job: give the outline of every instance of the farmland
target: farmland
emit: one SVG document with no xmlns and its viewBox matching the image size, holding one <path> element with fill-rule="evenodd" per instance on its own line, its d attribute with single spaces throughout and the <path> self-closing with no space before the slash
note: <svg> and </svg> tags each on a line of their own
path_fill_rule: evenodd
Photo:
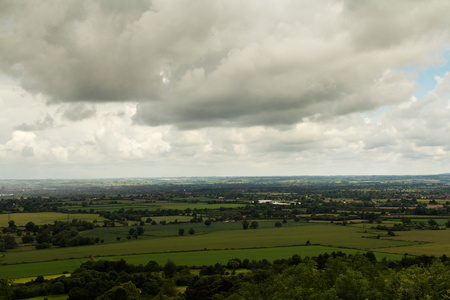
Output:
<svg viewBox="0 0 450 300">
<path fill-rule="evenodd" d="M 38 225 L 42 225 L 52 223 L 55 221 L 65 221 L 74 219 L 87 221 L 92 222 L 95 220 L 99 221 L 103 221 L 103 218 L 96 214 L 72 214 L 52 212 L 43 212 L 39 213 L 24 213 L 4 214 L 0 214 L 0 226 L 4 227 L 8 226 L 8 220 L 14 220 L 17 226 L 25 226 L 25 224 L 31 221 Z"/>
<path fill-rule="evenodd" d="M 193 209 L 218 209 L 222 207 L 227 208 L 236 208 L 244 206 L 241 204 L 226 203 L 220 204 L 196 203 L 189 203 L 191 204 L 180 202 L 170 202 L 160 201 L 153 203 L 146 203 L 130 201 L 123 201 L 116 204 L 103 204 L 77 205 L 70 206 L 69 211 L 74 212 L 81 211 L 85 211 L 93 209 L 95 211 L 107 211 L 111 212 L 120 210 L 121 209 L 128 209 L 143 210 L 147 209 L 154 210 L 159 209 L 163 210 L 168 209 L 175 209 L 184 210 L 188 208 Z"/>
<path fill-rule="evenodd" d="M 162 265 L 170 260 L 179 265 L 195 267 L 226 263 L 235 258 L 273 261 L 298 255 L 302 257 L 312 257 L 326 253 L 339 252 L 350 254 L 373 252 L 378 260 L 399 261 L 406 254 L 416 256 L 425 255 L 450 256 L 449 203 L 450 197 L 449 176 L 430 177 L 330 177 L 256 178 L 234 179 L 226 178 L 182 179 L 170 181 L 152 180 L 126 180 L 69 183 L 50 181 L 51 189 L 41 189 L 45 182 L 27 184 L 28 194 L 24 194 L 23 189 L 17 190 L 18 197 L 14 197 L 19 182 L 4 186 L 9 195 L 0 201 L 0 224 L 3 232 L 0 244 L 4 250 L 0 270 L 0 278 L 16 278 L 72 272 L 83 262 L 104 260 L 115 261 L 121 260 L 141 266 L 152 260 Z M 82 192 L 74 193 L 74 188 Z"/>
<path fill-rule="evenodd" d="M 327 224 L 303 223 L 289 227 L 276 228 L 272 227 L 255 230 L 238 230 L 234 225 L 228 230 L 210 230 L 201 234 L 178 236 L 178 227 L 171 225 L 161 226 L 166 230 L 158 230 L 153 232 L 160 234 L 156 238 L 148 235 L 136 240 L 114 242 L 110 238 L 110 243 L 98 244 L 88 246 L 45 249 L 38 251 L 31 249 L 8 252 L 4 259 L 5 264 L 41 262 L 51 260 L 63 260 L 71 258 L 84 258 L 92 256 L 106 256 L 153 253 L 196 251 L 207 249 L 213 250 L 226 249 L 250 249 L 306 245 L 307 241 L 317 245 L 375 251 L 379 248 L 388 249 L 394 247 L 403 247 L 419 244 L 417 242 L 389 239 L 377 239 L 372 235 L 363 233 L 356 227 L 344 227 Z M 115 233 L 119 234 L 122 229 L 115 229 Z"/>
<path fill-rule="evenodd" d="M 208 250 L 162 253 L 127 255 L 103 256 L 95 257 L 95 260 L 111 260 L 116 261 L 120 259 L 125 259 L 128 263 L 145 265 L 148 261 L 155 261 L 162 265 L 170 259 L 179 265 L 195 266 L 212 265 L 216 263 L 226 264 L 230 259 L 237 258 L 243 259 L 250 258 L 258 260 L 267 259 L 271 261 L 282 258 L 288 258 L 295 254 L 305 257 L 309 257 L 316 256 L 320 254 L 341 251 L 349 254 L 362 253 L 358 250 L 332 247 L 314 246 L 299 246 L 295 247 L 283 247 L 261 248 L 246 249 L 224 250 Z M 80 258 L 45 262 L 39 262 L 14 265 L 6 265 L 0 268 L 0 278 L 21 278 L 26 274 L 29 276 L 34 276 L 52 274 L 60 274 L 70 272 L 74 270 L 82 263 L 94 259 L 92 258 Z M 378 252 L 374 252 L 378 259 L 386 258 L 392 260 L 402 259 L 403 255 Z"/>
</svg>

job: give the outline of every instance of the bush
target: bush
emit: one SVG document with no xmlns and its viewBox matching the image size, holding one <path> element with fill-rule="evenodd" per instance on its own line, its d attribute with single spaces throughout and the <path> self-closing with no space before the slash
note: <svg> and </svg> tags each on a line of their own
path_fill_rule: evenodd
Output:
<svg viewBox="0 0 450 300">
<path fill-rule="evenodd" d="M 34 242 L 34 239 L 32 235 L 31 236 L 29 232 L 28 231 L 26 235 L 22 237 L 22 243 L 26 243 L 25 244 Z"/>
<path fill-rule="evenodd" d="M 58 281 L 59 282 L 55 282 L 51 287 L 51 293 L 54 294 L 63 294 L 65 293 L 64 284 L 62 282 Z"/>
</svg>

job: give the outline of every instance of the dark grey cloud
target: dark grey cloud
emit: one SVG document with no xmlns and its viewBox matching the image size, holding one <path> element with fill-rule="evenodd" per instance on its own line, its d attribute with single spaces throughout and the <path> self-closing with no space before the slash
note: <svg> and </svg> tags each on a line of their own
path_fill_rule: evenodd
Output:
<svg viewBox="0 0 450 300">
<path fill-rule="evenodd" d="M 4 1 L 0 39 L 0 69 L 10 75 L 20 78 L 22 86 L 29 91 L 46 95 L 50 102 L 96 102 L 131 101 L 139 103 L 133 121 L 138 124 L 151 126 L 170 125 L 183 129 L 230 126 L 245 127 L 261 125 L 271 126 L 290 125 L 312 118 L 325 120 L 342 115 L 373 110 L 381 106 L 402 102 L 417 89 L 413 79 L 400 70 L 408 65 L 429 63 L 441 46 L 449 43 L 450 20 L 446 13 L 450 4 L 442 0 L 426 1 L 367 2 L 355 1 L 232 1 L 79 1 L 64 1 Z M 94 112 L 80 107 L 66 111 L 64 116 L 71 121 L 92 116 Z"/>
</svg>

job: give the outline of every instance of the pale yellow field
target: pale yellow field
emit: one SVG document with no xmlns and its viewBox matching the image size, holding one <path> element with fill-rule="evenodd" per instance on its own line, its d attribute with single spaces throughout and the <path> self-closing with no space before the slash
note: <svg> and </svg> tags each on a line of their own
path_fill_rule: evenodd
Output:
<svg viewBox="0 0 450 300">
<path fill-rule="evenodd" d="M 34 276 L 32 277 L 27 277 L 15 279 L 12 281 L 15 283 L 26 283 L 34 280 L 38 277 Z M 72 275 L 69 273 L 67 274 L 63 274 L 49 275 L 43 276 L 45 280 L 48 280 L 56 278 L 63 276 L 69 277 Z"/>
<path fill-rule="evenodd" d="M 49 212 L 40 212 L 38 213 L 20 213 L 4 214 L 0 214 L 0 227 L 8 227 L 8 221 L 11 220 L 15 221 L 16 226 L 23 226 L 30 221 L 33 221 L 36 225 L 50 224 L 54 222 L 55 220 L 60 221 L 68 221 L 68 216 L 71 222 L 74 219 L 80 220 L 84 220 L 92 222 L 94 220 L 98 220 L 96 221 L 101 222 L 105 219 L 96 214 L 69 214 L 69 216 L 65 213 Z"/>
</svg>

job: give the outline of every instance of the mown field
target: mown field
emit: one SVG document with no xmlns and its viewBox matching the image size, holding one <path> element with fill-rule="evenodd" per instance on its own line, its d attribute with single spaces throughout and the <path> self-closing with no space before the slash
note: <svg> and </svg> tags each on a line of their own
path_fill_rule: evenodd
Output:
<svg viewBox="0 0 450 300">
<path fill-rule="evenodd" d="M 260 248 L 305 245 L 308 240 L 312 244 L 326 246 L 350 248 L 362 250 L 373 250 L 414 245 L 418 242 L 383 238 L 377 240 L 375 234 L 357 227 L 347 226 L 340 226 L 333 224 L 315 223 L 292 223 L 288 226 L 279 228 L 271 227 L 264 228 L 265 223 L 261 221 L 261 228 L 244 230 L 239 228 L 240 224 L 230 223 L 213 224 L 209 229 L 203 224 L 204 232 L 193 235 L 186 234 L 182 236 L 177 235 L 179 225 L 157 225 L 158 230 L 153 231 L 154 234 L 159 233 L 159 237 L 151 236 L 152 231 L 145 231 L 146 236 L 133 240 L 124 240 L 87 246 L 34 250 L 12 250 L 7 253 L 3 262 L 7 264 L 46 261 L 58 259 L 81 258 L 93 256 L 104 256 L 155 253 L 222 249 L 237 249 Z M 230 226 L 230 230 L 219 230 L 220 226 Z M 188 229 L 191 225 L 187 223 L 185 229 Z M 122 230 L 125 228 L 114 228 L 114 230 Z M 170 231 L 170 235 L 164 234 Z"/>
<path fill-rule="evenodd" d="M 65 213 L 51 212 L 40 212 L 38 213 L 18 213 L 4 214 L 0 214 L 0 227 L 8 227 L 8 221 L 13 220 L 16 226 L 23 226 L 27 223 L 31 221 L 38 225 L 48 224 L 52 224 L 56 221 L 62 221 L 66 222 L 68 218 L 71 220 L 75 219 L 83 221 L 87 221 L 92 222 L 94 219 L 100 222 L 105 220 L 97 214 L 86 214 L 70 213 L 69 215 Z"/>
<path fill-rule="evenodd" d="M 413 255 L 420 255 L 424 254 L 437 256 L 438 257 L 444 254 L 448 256 L 450 255 L 450 230 L 417 230 L 413 231 L 406 231 L 396 232 L 396 236 L 391 238 L 394 240 L 399 240 L 419 242 L 413 246 L 400 246 L 394 249 L 392 248 L 381 248 L 377 250 L 392 253 L 407 253 Z"/>
<path fill-rule="evenodd" d="M 70 211 L 75 211 L 84 210 L 88 211 L 92 209 L 95 211 L 110 211 L 108 212 L 117 211 L 123 209 L 127 210 L 131 209 L 138 210 L 175 209 L 184 210 L 188 208 L 193 210 L 196 209 L 220 209 L 221 207 L 230 208 L 236 208 L 244 206 L 243 204 L 231 203 L 226 203 L 210 204 L 202 202 L 196 203 L 172 202 L 160 201 L 148 203 L 143 202 L 127 201 L 120 201 L 120 203 L 112 204 L 105 204 L 79 205 L 75 205 L 64 207 Z"/>
<path fill-rule="evenodd" d="M 117 260 L 123 258 L 129 263 L 145 264 L 152 259 L 163 265 L 169 258 L 177 264 L 193 266 L 215 264 L 216 262 L 225 263 L 231 258 L 266 259 L 271 260 L 290 257 L 295 254 L 302 256 L 314 256 L 326 252 L 341 251 L 349 254 L 366 251 L 374 251 L 378 259 L 385 257 L 389 259 L 399 259 L 406 253 L 413 255 L 425 254 L 439 256 L 443 254 L 450 255 L 450 230 L 395 232 L 397 236 L 387 237 L 386 232 L 370 229 L 377 224 L 351 224 L 344 226 L 330 223 L 316 222 L 307 223 L 290 221 L 281 228 L 274 227 L 275 220 L 259 220 L 257 229 L 243 230 L 241 222 L 217 223 L 207 226 L 203 223 L 182 223 L 163 225 L 144 225 L 145 233 L 137 239 L 127 239 L 130 229 L 137 226 L 100 227 L 80 233 L 85 237 L 100 237 L 105 242 L 87 246 L 56 248 L 37 250 L 32 247 L 21 247 L 6 252 L 0 267 L 0 278 L 18 278 L 41 275 L 58 274 L 72 271 L 85 261 L 91 259 L 102 259 Z M 25 214 L 15 214 L 25 218 L 16 222 L 23 225 L 31 219 L 36 222 L 47 223 L 54 218 L 68 215 L 52 213 L 39 213 L 32 216 Z M 155 217 L 155 221 L 165 220 L 173 223 L 176 217 Z M 191 216 L 180 216 L 176 218 L 179 222 L 186 221 Z M 79 215 L 71 214 L 71 218 L 87 216 L 93 218 L 96 216 L 83 214 Z M 186 231 L 182 237 L 178 232 L 181 227 Z M 195 230 L 194 236 L 187 233 L 191 227 Z M 305 246 L 309 242 L 310 246 Z"/>
<path fill-rule="evenodd" d="M 304 246 L 246 249 L 224 250 L 206 250 L 184 252 L 162 253 L 131 255 L 125 255 L 65 260 L 0 266 L 0 278 L 19 278 L 53 274 L 60 274 L 73 271 L 82 263 L 90 259 L 97 260 L 101 259 L 106 260 L 118 260 L 123 259 L 132 264 L 140 264 L 144 265 L 150 261 L 156 261 L 161 265 L 165 264 L 168 260 L 172 260 L 178 265 L 198 266 L 207 265 L 212 265 L 216 263 L 226 264 L 230 259 L 234 258 L 254 260 L 259 260 L 266 259 L 270 261 L 291 257 L 296 254 L 301 256 L 302 258 L 316 256 L 320 254 L 336 252 L 340 251 L 349 254 L 361 253 L 363 251 L 353 249 L 319 246 L 308 246 Z M 385 258 L 389 260 L 396 260 L 401 259 L 404 255 L 378 252 L 374 252 L 378 260 Z M 34 278 L 28 278 L 29 281 Z"/>
</svg>

